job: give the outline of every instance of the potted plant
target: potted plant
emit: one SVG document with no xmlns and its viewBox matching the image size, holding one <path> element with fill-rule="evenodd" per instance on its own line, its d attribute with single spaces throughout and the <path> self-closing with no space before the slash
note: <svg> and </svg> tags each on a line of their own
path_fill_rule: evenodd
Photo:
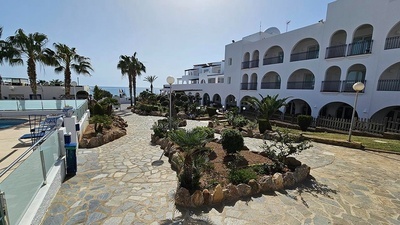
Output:
<svg viewBox="0 0 400 225">
<path fill-rule="evenodd" d="M 73 107 L 69 105 L 65 105 L 63 109 L 62 110 L 63 114 L 64 112 L 65 117 L 70 117 L 72 116 L 74 112 L 74 108 Z"/>
</svg>

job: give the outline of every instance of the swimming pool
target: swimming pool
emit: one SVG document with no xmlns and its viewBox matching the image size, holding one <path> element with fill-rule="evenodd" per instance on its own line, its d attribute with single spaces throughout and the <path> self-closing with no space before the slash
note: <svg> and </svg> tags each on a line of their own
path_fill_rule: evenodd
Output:
<svg viewBox="0 0 400 225">
<path fill-rule="evenodd" d="M 20 124 L 27 122 L 29 120 L 23 119 L 0 119 L 0 129 L 4 129 L 19 125 Z"/>
</svg>

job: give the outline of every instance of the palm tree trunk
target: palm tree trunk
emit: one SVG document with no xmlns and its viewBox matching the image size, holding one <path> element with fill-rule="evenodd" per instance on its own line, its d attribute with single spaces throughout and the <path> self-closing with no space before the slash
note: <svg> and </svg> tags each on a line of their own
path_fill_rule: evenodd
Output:
<svg viewBox="0 0 400 225">
<path fill-rule="evenodd" d="M 133 103 L 132 92 L 132 75 L 128 74 L 129 89 L 130 100 L 130 104 L 132 108 L 133 107 Z"/>
<path fill-rule="evenodd" d="M 69 68 L 70 67 L 66 67 L 64 73 L 64 80 L 65 92 L 65 96 L 69 97 L 70 96 L 70 92 L 71 78 L 71 72 Z"/>
<path fill-rule="evenodd" d="M 33 94 L 36 95 L 37 91 L 36 78 L 37 80 L 36 71 L 36 67 L 35 62 L 32 58 L 28 58 L 28 63 L 27 61 L 28 66 L 27 71 L 30 83 L 30 86 Z"/>
<path fill-rule="evenodd" d="M 136 107 L 136 74 L 134 74 L 133 77 L 132 81 L 133 85 L 133 96 L 134 94 L 133 102 Z"/>
<path fill-rule="evenodd" d="M 153 87 L 152 82 L 150 86 L 151 92 L 152 94 L 153 92 Z"/>
</svg>

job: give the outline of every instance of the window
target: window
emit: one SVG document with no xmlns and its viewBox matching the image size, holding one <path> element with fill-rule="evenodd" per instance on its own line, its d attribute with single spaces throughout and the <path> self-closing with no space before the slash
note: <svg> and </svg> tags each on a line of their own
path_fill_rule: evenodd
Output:
<svg viewBox="0 0 400 225">
<path fill-rule="evenodd" d="M 231 84 L 231 77 L 227 77 L 227 84 Z"/>
<path fill-rule="evenodd" d="M 214 78 L 209 78 L 208 81 L 208 83 L 216 83 L 216 79 Z"/>
<path fill-rule="evenodd" d="M 230 66 L 231 64 L 232 66 L 232 58 L 229 58 L 228 62 Z"/>
</svg>

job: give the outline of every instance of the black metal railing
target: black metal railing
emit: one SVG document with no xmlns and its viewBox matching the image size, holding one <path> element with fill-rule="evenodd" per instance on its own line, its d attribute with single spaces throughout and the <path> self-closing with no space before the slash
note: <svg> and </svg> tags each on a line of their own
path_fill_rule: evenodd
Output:
<svg viewBox="0 0 400 225">
<path fill-rule="evenodd" d="M 306 89 L 310 90 L 314 89 L 314 81 L 298 81 L 294 82 L 288 82 L 287 85 L 287 89 Z"/>
<path fill-rule="evenodd" d="M 345 57 L 346 53 L 347 44 L 342 44 L 344 45 L 340 45 L 328 47 L 326 49 L 326 53 L 325 57 L 326 59 L 330 58 Z"/>
<path fill-rule="evenodd" d="M 291 62 L 295 61 L 299 61 L 304 60 L 314 59 L 318 58 L 319 54 L 319 50 L 315 50 L 313 51 L 309 51 L 305 52 L 295 53 L 291 54 L 291 58 L 290 60 Z"/>
<path fill-rule="evenodd" d="M 341 82 L 340 80 L 336 81 L 322 81 L 321 90 L 321 92 L 340 92 Z"/>
<path fill-rule="evenodd" d="M 257 90 L 257 82 L 253 83 L 249 83 L 249 90 Z"/>
<path fill-rule="evenodd" d="M 258 60 L 254 60 L 250 61 L 250 68 L 254 68 L 259 67 L 259 60 L 257 59 Z"/>
<path fill-rule="evenodd" d="M 371 54 L 372 52 L 372 50 L 373 40 L 366 40 L 364 41 L 354 42 L 348 45 L 348 50 L 347 55 L 350 56 L 354 55 Z"/>
<path fill-rule="evenodd" d="M 364 83 L 364 85 L 366 84 L 366 80 L 343 80 L 342 83 L 341 92 L 355 92 L 353 88 L 353 86 L 356 82 L 360 82 Z M 361 91 L 359 92 L 364 93 L 365 89 L 365 88 Z"/>
<path fill-rule="evenodd" d="M 400 80 L 398 79 L 391 79 L 389 80 L 379 80 L 378 83 L 377 91 L 400 91 Z"/>
<path fill-rule="evenodd" d="M 261 89 L 280 89 L 281 83 L 282 82 L 262 82 L 261 85 Z"/>
<path fill-rule="evenodd" d="M 274 57 L 264 58 L 263 61 L 263 65 L 267 65 L 274 64 L 283 63 L 283 56 L 276 56 L 278 57 Z"/>
<path fill-rule="evenodd" d="M 241 83 L 241 90 L 248 90 L 249 83 Z"/>
<path fill-rule="evenodd" d="M 245 69 L 250 68 L 250 61 L 246 61 L 242 62 L 242 69 Z"/>
<path fill-rule="evenodd" d="M 400 48 L 400 36 L 398 36 L 394 37 L 386 38 L 385 47 L 384 49 L 386 50 L 387 49 L 391 49 Z"/>
</svg>

